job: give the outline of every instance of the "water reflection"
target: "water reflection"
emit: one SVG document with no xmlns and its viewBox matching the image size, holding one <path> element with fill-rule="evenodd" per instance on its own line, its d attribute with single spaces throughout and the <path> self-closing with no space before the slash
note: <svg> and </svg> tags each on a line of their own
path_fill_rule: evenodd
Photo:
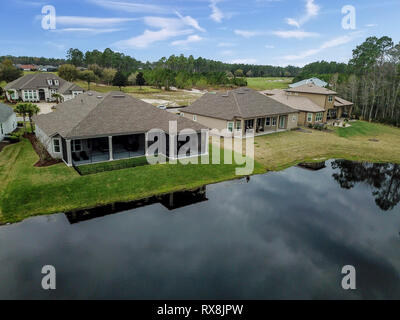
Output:
<svg viewBox="0 0 400 320">
<path fill-rule="evenodd" d="M 321 162 L 304 162 L 299 164 L 298 167 L 305 169 L 314 171 L 318 171 L 323 169 L 327 167 L 326 166 L 325 161 Z"/>
<path fill-rule="evenodd" d="M 365 183 L 371 186 L 372 190 L 372 194 L 375 198 L 375 203 L 384 211 L 392 210 L 400 201 L 400 166 L 396 164 L 381 164 L 361 163 L 344 160 L 332 161 L 332 169 L 339 170 L 332 175 L 343 189 L 352 189 L 357 183 Z"/>
<path fill-rule="evenodd" d="M 183 191 L 152 197 L 130 202 L 121 202 L 94 208 L 82 210 L 77 210 L 65 213 L 68 220 L 71 224 L 73 224 L 121 212 L 135 209 L 155 204 L 160 203 L 169 210 L 173 210 L 209 200 L 206 198 L 206 186 L 202 187 L 194 190 Z"/>
</svg>

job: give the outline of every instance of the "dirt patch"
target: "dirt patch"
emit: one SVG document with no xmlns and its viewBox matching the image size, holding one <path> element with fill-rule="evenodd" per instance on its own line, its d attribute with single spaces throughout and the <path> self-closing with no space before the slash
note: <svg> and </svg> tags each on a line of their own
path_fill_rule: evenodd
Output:
<svg viewBox="0 0 400 320">
<path fill-rule="evenodd" d="M 28 139 L 31 143 L 35 151 L 39 157 L 39 161 L 33 166 L 38 167 L 48 167 L 62 162 L 59 160 L 52 158 L 48 152 L 40 142 L 39 142 L 34 134 L 25 134 L 24 137 Z"/>
<path fill-rule="evenodd" d="M 10 143 L 8 142 L 3 142 L 5 141 L 1 142 L 0 143 L 0 153 L 4 147 L 10 145 Z"/>
<path fill-rule="evenodd" d="M 370 142 L 379 142 L 379 140 L 377 139 L 369 139 Z"/>
</svg>

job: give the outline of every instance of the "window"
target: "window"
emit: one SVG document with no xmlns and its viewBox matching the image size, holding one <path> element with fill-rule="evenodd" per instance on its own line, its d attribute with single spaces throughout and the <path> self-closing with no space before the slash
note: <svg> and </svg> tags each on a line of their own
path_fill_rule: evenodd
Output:
<svg viewBox="0 0 400 320">
<path fill-rule="evenodd" d="M 236 121 L 236 130 L 239 131 L 241 130 L 241 121 Z"/>
<path fill-rule="evenodd" d="M 72 143 L 72 152 L 80 152 L 82 150 L 81 141 L 82 140 L 73 140 Z"/>
<path fill-rule="evenodd" d="M 193 121 L 197 121 L 197 116 L 195 115 L 193 115 Z"/>
<path fill-rule="evenodd" d="M 276 126 L 277 124 L 277 119 L 278 118 L 274 117 L 272 119 L 272 126 Z"/>
<path fill-rule="evenodd" d="M 24 91 L 24 96 L 25 100 L 28 100 L 29 98 L 28 91 Z"/>
<path fill-rule="evenodd" d="M 331 103 L 333 102 L 333 96 L 329 95 L 331 96 L 328 96 L 328 102 Z"/>
<path fill-rule="evenodd" d="M 53 81 L 50 79 L 47 81 L 50 86 L 54 85 L 53 84 Z"/>
<path fill-rule="evenodd" d="M 266 118 L 266 123 L 265 124 L 266 126 L 270 126 L 271 124 L 271 118 L 267 117 L 269 118 Z"/>
<path fill-rule="evenodd" d="M 182 118 L 184 115 L 184 113 L 181 112 L 180 115 Z"/>
<path fill-rule="evenodd" d="M 54 80 L 55 85 L 58 86 L 59 84 L 59 80 Z"/>
<path fill-rule="evenodd" d="M 253 129 L 254 127 L 254 120 L 245 120 L 245 128 L 246 130 Z"/>
<path fill-rule="evenodd" d="M 232 122 L 228 122 L 227 128 L 229 132 L 233 132 L 234 123 Z"/>
<path fill-rule="evenodd" d="M 317 122 L 321 122 L 323 119 L 323 112 L 320 112 L 316 114 L 315 121 Z"/>
<path fill-rule="evenodd" d="M 29 93 L 29 99 L 33 99 L 33 91 L 30 90 Z"/>
<path fill-rule="evenodd" d="M 313 120 L 313 114 L 312 113 L 308 113 L 307 116 L 307 120 L 308 122 L 312 122 Z"/>
<path fill-rule="evenodd" d="M 53 149 L 54 153 L 60 153 L 61 151 L 61 146 L 60 139 L 56 138 L 54 139 L 53 140 Z"/>
<path fill-rule="evenodd" d="M 297 120 L 297 115 L 293 115 L 292 120 L 294 122 L 298 121 Z"/>
</svg>

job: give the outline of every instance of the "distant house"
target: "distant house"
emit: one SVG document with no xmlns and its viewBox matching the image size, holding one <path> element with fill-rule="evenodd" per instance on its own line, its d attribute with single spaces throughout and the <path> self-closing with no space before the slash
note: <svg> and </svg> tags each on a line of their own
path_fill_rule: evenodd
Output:
<svg viewBox="0 0 400 320">
<path fill-rule="evenodd" d="M 291 88 L 294 88 L 308 84 L 313 84 L 320 87 L 325 87 L 329 84 L 328 83 L 317 78 L 309 78 L 311 79 L 306 79 L 295 83 L 288 86 Z"/>
<path fill-rule="evenodd" d="M 256 91 L 246 88 L 226 92 L 208 93 L 196 101 L 188 107 L 182 110 L 183 117 L 196 121 L 212 129 L 227 130 L 226 134 L 235 134 L 243 137 L 248 132 L 254 132 L 255 135 L 262 135 L 280 131 L 285 131 L 298 127 L 298 111 L 285 104 L 279 102 Z"/>
<path fill-rule="evenodd" d="M 45 65 L 47 66 L 39 66 L 39 69 L 38 70 L 42 72 L 55 72 L 59 69 L 58 68 L 57 66 Z"/>
<path fill-rule="evenodd" d="M 6 85 L 5 88 L 7 98 L 13 100 L 21 100 L 25 102 L 38 102 L 42 101 L 51 102 L 57 101 L 53 94 L 59 94 L 64 102 L 65 101 L 69 100 L 84 92 L 82 88 L 61 78 L 54 74 L 50 73 L 36 73 L 34 74 L 28 74 Z M 11 94 L 8 92 L 10 91 L 14 92 Z"/>
<path fill-rule="evenodd" d="M 34 120 L 36 125 L 36 137 L 45 147 L 53 158 L 61 159 L 69 166 L 76 166 L 99 162 L 104 162 L 145 156 L 151 143 L 147 142 L 146 135 L 151 129 L 162 129 L 168 136 L 165 156 L 171 158 L 177 158 L 182 144 L 175 133 L 170 131 L 170 121 L 176 121 L 178 133 L 184 129 L 191 129 L 195 132 L 194 136 L 189 134 L 189 140 L 196 137 L 200 145 L 195 155 L 208 154 L 208 142 L 205 136 L 201 134 L 203 129 L 207 131 L 206 127 L 194 122 L 157 108 L 131 96 L 118 92 L 111 92 L 104 94 L 90 91 L 74 99 L 58 105 L 56 110 L 52 113 L 35 116 Z M 169 150 L 169 139 L 175 140 L 178 151 Z"/>
<path fill-rule="evenodd" d="M 16 115 L 11 107 L 8 106 L 0 103 L 0 142 L 3 140 L 6 135 L 14 131 L 17 127 L 17 122 Z"/>
<path fill-rule="evenodd" d="M 305 125 L 319 123 L 324 123 L 330 120 L 350 116 L 353 103 L 338 97 L 336 92 L 310 83 L 308 84 L 297 87 L 284 90 L 271 90 L 263 91 L 262 93 L 281 103 L 299 111 L 299 125 Z"/>
<path fill-rule="evenodd" d="M 38 66 L 30 64 L 26 65 L 18 65 L 18 68 L 23 71 L 36 71 L 38 70 Z"/>
</svg>

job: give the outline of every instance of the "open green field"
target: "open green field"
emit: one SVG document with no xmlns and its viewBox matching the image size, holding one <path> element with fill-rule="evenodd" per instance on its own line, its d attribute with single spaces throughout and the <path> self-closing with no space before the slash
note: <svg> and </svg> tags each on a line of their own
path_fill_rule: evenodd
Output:
<svg viewBox="0 0 400 320">
<path fill-rule="evenodd" d="M 180 190 L 194 189 L 204 185 L 237 178 L 235 169 L 237 165 L 185 165 L 159 164 L 106 172 L 84 176 L 80 176 L 73 168 L 69 168 L 64 164 L 59 164 L 41 169 L 33 166 L 39 159 L 28 140 L 24 139 L 19 143 L 5 147 L 0 154 L 0 224 L 16 222 L 20 221 L 31 216 L 56 213 L 108 204 L 115 202 L 136 200 L 159 194 L 169 193 Z M 261 173 L 265 172 L 264 166 L 255 163 L 255 173 Z"/>
<path fill-rule="evenodd" d="M 279 89 L 287 89 L 292 82 L 294 78 L 264 77 L 262 78 L 247 78 L 248 83 L 248 87 L 258 91 L 266 90 Z"/>
<path fill-rule="evenodd" d="M 308 133 L 300 131 L 295 131 L 279 133 L 255 138 L 255 159 L 266 167 L 267 170 L 280 170 L 297 164 L 301 162 L 315 162 L 331 159 L 345 159 L 359 161 L 400 163 L 400 128 L 393 127 L 379 124 L 358 121 L 351 123 L 353 127 L 345 128 L 336 128 L 329 132 L 323 132 L 315 130 L 305 129 Z"/>
</svg>

